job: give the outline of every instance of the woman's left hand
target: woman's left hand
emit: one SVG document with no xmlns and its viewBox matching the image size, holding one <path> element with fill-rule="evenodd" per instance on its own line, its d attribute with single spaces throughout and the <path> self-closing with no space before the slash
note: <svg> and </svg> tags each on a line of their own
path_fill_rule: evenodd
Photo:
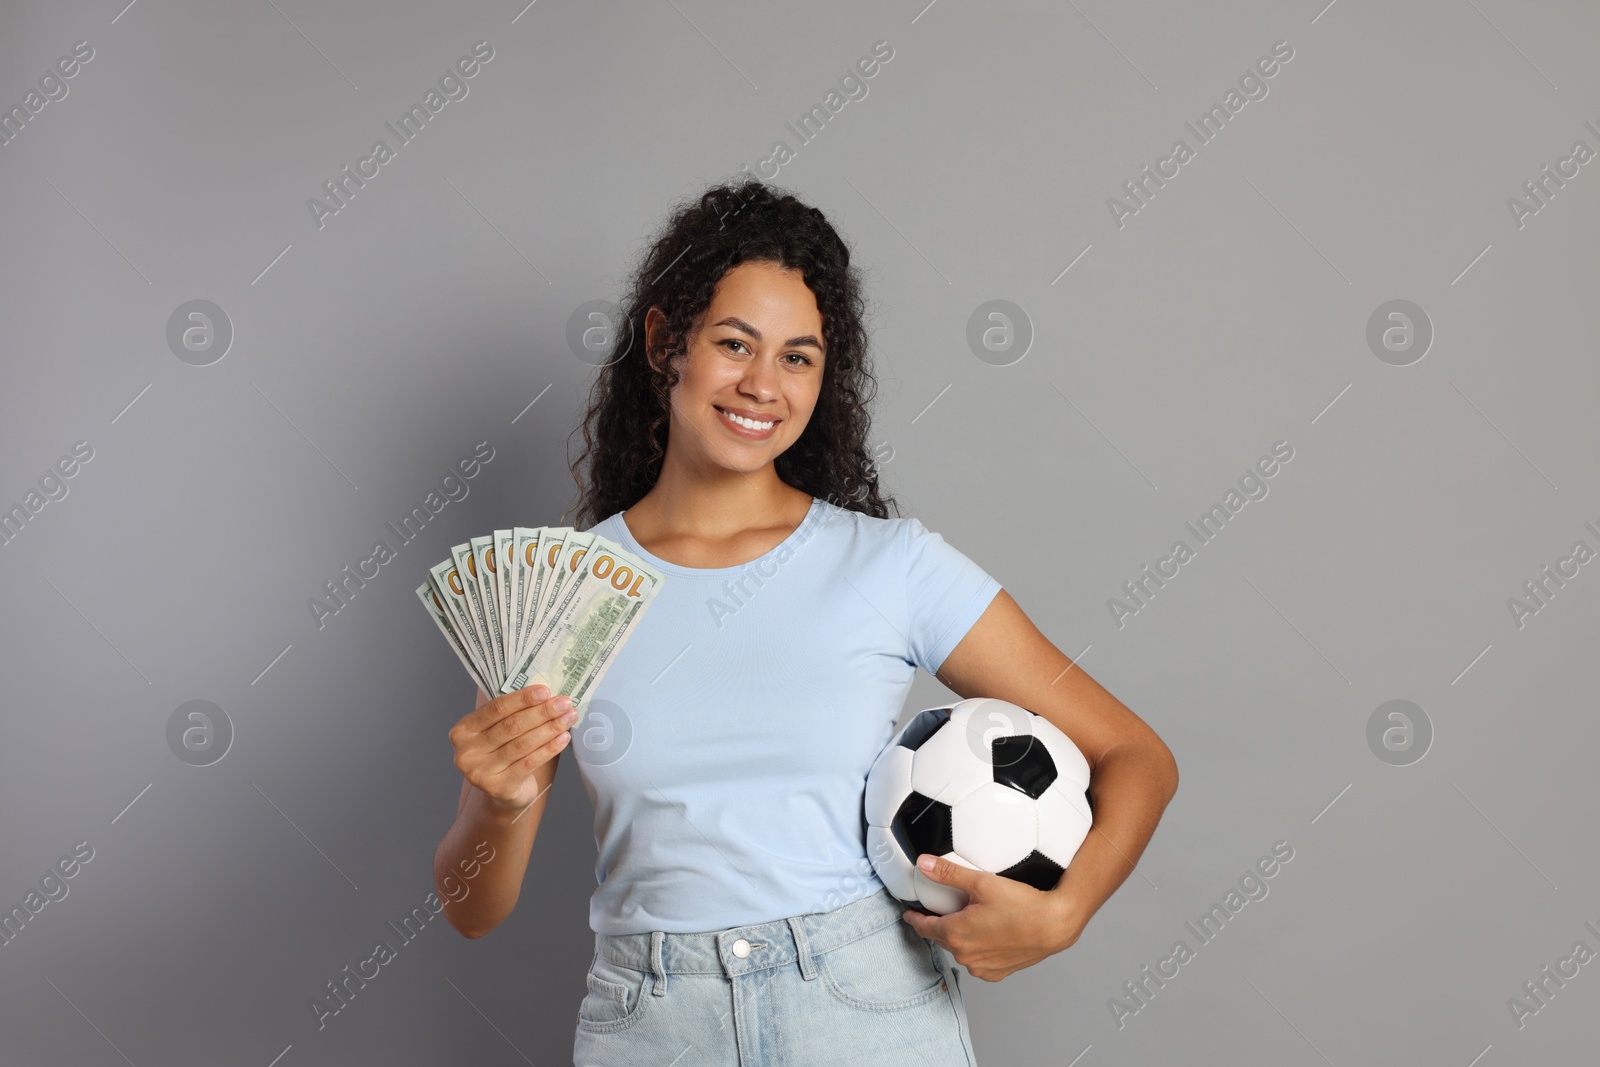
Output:
<svg viewBox="0 0 1600 1067">
<path fill-rule="evenodd" d="M 974 977 L 996 983 L 1011 973 L 1035 964 L 1075 943 L 1084 925 L 1075 915 L 1061 889 L 1043 892 L 1019 881 L 966 867 L 940 857 L 922 855 L 921 862 L 933 861 L 931 868 L 922 868 L 921 873 L 931 880 L 964 890 L 970 899 L 964 908 L 946 916 L 928 915 L 908 908 L 902 916 L 920 935 L 941 945 Z"/>
</svg>

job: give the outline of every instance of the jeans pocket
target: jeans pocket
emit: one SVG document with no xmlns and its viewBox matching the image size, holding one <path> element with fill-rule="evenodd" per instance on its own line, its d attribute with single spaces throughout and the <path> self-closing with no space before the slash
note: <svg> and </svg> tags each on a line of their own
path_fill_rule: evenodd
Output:
<svg viewBox="0 0 1600 1067">
<path fill-rule="evenodd" d="M 579 1029 L 597 1033 L 611 1033 L 630 1027 L 644 1011 L 650 973 L 622 966 L 597 953 L 586 976 L 587 991 L 578 1008 L 577 1023 Z"/>
<path fill-rule="evenodd" d="M 892 923 L 862 937 L 817 956 L 818 969 L 830 993 L 838 1000 L 853 1007 L 880 1012 L 901 1010 L 928 1002 L 945 993 L 945 977 L 933 954 L 934 943 L 920 936 L 903 919 L 896 918 Z"/>
</svg>

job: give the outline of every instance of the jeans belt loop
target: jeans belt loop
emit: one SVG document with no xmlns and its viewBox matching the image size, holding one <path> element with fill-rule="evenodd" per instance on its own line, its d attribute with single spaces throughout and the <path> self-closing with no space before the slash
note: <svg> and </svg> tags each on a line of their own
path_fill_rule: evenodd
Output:
<svg viewBox="0 0 1600 1067">
<path fill-rule="evenodd" d="M 653 995 L 662 996 L 666 995 L 666 984 L 667 980 L 663 960 L 663 948 L 665 937 L 665 932 L 657 930 L 651 933 L 651 963 L 655 978 L 652 990 Z"/>
<path fill-rule="evenodd" d="M 808 981 L 814 979 L 817 973 L 807 937 L 804 928 L 802 918 L 798 916 L 791 916 L 787 920 L 792 932 L 796 946 L 798 961 L 803 979 Z"/>
</svg>

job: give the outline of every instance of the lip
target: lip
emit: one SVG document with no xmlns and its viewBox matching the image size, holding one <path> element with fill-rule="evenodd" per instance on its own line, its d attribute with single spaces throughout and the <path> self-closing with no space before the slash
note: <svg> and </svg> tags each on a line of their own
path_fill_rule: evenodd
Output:
<svg viewBox="0 0 1600 1067">
<path fill-rule="evenodd" d="M 766 440 L 774 434 L 781 419 L 770 414 L 732 407 L 724 407 L 713 404 L 714 409 L 757 421 L 772 421 L 773 425 L 764 431 L 755 431 L 739 425 L 726 418 L 716 420 L 731 432 L 745 439 L 757 441 Z"/>
<path fill-rule="evenodd" d="M 756 421 L 781 421 L 778 417 L 770 413 L 765 413 L 748 409 L 724 406 L 714 404 L 713 408 Z"/>
</svg>

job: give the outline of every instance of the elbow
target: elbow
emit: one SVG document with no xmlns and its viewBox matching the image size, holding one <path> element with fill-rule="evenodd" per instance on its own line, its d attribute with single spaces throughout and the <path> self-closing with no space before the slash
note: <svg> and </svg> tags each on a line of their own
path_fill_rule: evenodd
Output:
<svg viewBox="0 0 1600 1067">
<path fill-rule="evenodd" d="M 1179 783 L 1179 770 L 1174 755 L 1164 743 L 1157 741 L 1160 746 L 1158 754 L 1165 769 L 1163 780 L 1165 795 L 1163 802 L 1163 807 L 1172 800 L 1177 791 Z"/>
<path fill-rule="evenodd" d="M 436 881 L 435 894 L 442 908 L 441 913 L 450 927 L 459 935 L 470 940 L 476 940 L 493 930 L 503 918 L 483 914 L 460 906 L 468 894 L 458 892 L 446 893 Z M 446 875 L 443 883 L 447 885 L 451 883 L 451 876 Z"/>
<path fill-rule="evenodd" d="M 469 940 L 475 940 L 481 938 L 492 930 L 496 924 L 483 926 L 472 926 L 454 919 L 447 916 L 450 926 L 461 936 Z"/>
<path fill-rule="evenodd" d="M 1151 781 L 1152 791 L 1159 797 L 1161 808 L 1165 808 L 1176 794 L 1179 783 L 1179 771 L 1175 757 L 1170 749 L 1160 737 L 1151 730 L 1139 746 L 1143 762 Z"/>
</svg>

